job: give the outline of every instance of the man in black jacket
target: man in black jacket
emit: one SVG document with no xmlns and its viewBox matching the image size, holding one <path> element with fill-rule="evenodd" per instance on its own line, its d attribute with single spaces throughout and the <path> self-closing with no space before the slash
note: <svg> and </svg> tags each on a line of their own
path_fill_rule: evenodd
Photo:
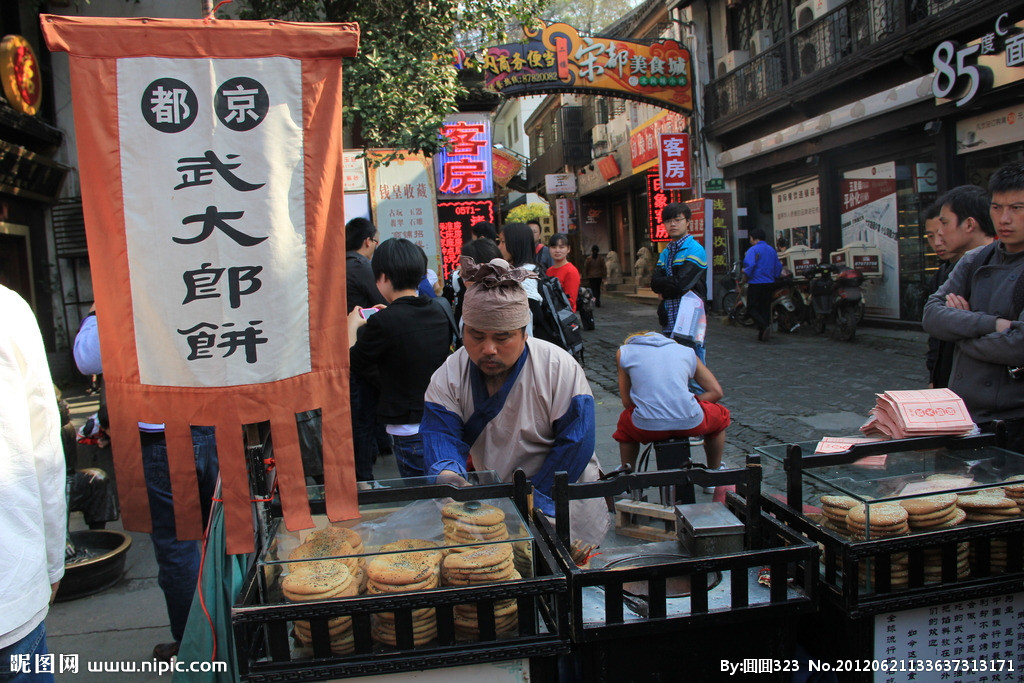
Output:
<svg viewBox="0 0 1024 683">
<path fill-rule="evenodd" d="M 346 257 L 347 311 L 356 308 L 369 308 L 387 303 L 376 287 L 370 260 L 378 244 L 377 229 L 367 218 L 357 217 L 349 221 L 346 226 Z M 375 414 L 378 399 L 377 390 L 373 382 L 353 374 L 350 379 L 350 402 L 352 419 L 353 443 L 357 481 L 373 480 L 372 468 L 379 452 Z"/>
<path fill-rule="evenodd" d="M 388 239 L 379 245 L 372 257 L 371 263 L 376 286 L 389 305 L 365 320 L 357 308 L 349 314 L 350 359 L 353 373 L 359 377 L 378 376 L 380 393 L 376 413 L 377 421 L 385 425 L 393 440 L 396 459 L 401 477 L 424 476 L 422 440 L 418 431 L 423 412 L 425 391 L 435 370 L 443 363 L 451 351 L 454 321 L 444 309 L 448 302 L 441 298 L 418 297 L 417 286 L 426 273 L 427 259 L 422 249 L 407 239 Z"/>
</svg>

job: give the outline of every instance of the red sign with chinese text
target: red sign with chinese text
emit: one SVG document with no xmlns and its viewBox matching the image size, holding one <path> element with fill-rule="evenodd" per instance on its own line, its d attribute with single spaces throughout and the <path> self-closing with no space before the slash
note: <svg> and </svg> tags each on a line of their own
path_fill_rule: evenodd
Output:
<svg viewBox="0 0 1024 683">
<path fill-rule="evenodd" d="M 678 189 L 689 189 L 691 185 L 690 156 L 689 149 L 689 136 L 685 133 L 664 133 L 659 136 L 659 170 L 662 180 L 662 185 L 665 190 Z"/>
<path fill-rule="evenodd" d="M 702 197 L 684 202 L 691 211 L 691 217 L 688 232 L 701 245 L 705 245 L 705 232 L 706 226 L 705 222 L 706 216 L 706 200 Z"/>
<path fill-rule="evenodd" d="M 660 135 L 664 133 L 679 133 L 686 129 L 686 120 L 683 116 L 673 113 L 666 113 L 665 115 L 655 119 L 633 132 L 630 137 L 631 164 L 634 169 L 657 158 L 659 150 L 658 140 Z"/>
<path fill-rule="evenodd" d="M 646 180 L 647 184 L 649 231 L 649 237 L 652 242 L 669 242 L 670 238 L 661 220 L 662 211 L 667 204 L 683 201 L 682 192 L 675 190 L 662 190 L 660 176 L 656 173 L 649 173 Z"/>
</svg>

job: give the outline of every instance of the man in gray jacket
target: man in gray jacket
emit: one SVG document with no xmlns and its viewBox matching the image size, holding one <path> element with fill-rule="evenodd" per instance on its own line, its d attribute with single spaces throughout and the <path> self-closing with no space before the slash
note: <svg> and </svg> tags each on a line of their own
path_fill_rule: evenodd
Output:
<svg viewBox="0 0 1024 683">
<path fill-rule="evenodd" d="M 924 310 L 923 327 L 930 335 L 956 343 L 949 388 L 962 397 L 975 422 L 984 430 L 995 420 L 1004 420 L 1008 426 L 1009 448 L 1024 454 L 1024 367 L 1024 291 L 1024 163 L 1013 163 L 999 169 L 990 180 L 990 214 L 996 229 L 997 242 L 968 252 L 958 263 L 946 282 L 929 298 Z"/>
</svg>

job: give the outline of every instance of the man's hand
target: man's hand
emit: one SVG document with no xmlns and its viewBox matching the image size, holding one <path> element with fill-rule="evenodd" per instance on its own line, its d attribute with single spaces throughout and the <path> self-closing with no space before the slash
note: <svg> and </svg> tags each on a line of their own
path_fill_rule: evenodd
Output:
<svg viewBox="0 0 1024 683">
<path fill-rule="evenodd" d="M 946 295 L 946 306 L 952 308 L 969 311 L 971 310 L 970 305 L 964 297 L 951 293 Z"/>
<path fill-rule="evenodd" d="M 436 484 L 449 484 L 462 487 L 463 486 L 469 486 L 469 482 L 459 474 L 450 470 L 443 470 L 436 476 Z"/>
<path fill-rule="evenodd" d="M 1003 333 L 1007 331 L 1011 328 L 1012 324 L 1010 320 L 1001 318 L 996 319 L 996 333 Z"/>
<path fill-rule="evenodd" d="M 49 604 L 53 604 L 57 594 L 60 584 L 60 580 L 58 582 L 51 584 L 51 594 Z"/>
</svg>

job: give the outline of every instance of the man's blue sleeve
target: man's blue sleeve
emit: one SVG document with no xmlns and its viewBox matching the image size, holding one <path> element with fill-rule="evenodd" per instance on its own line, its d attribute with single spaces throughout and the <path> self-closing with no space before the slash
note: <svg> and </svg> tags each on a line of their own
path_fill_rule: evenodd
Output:
<svg viewBox="0 0 1024 683">
<path fill-rule="evenodd" d="M 444 470 L 449 470 L 465 476 L 470 445 L 463 440 L 464 424 L 459 416 L 436 403 L 426 402 L 420 426 L 420 434 L 422 438 L 424 450 L 424 466 L 427 474 L 435 476 Z"/>
<path fill-rule="evenodd" d="M 596 425 L 594 399 L 589 395 L 577 395 L 572 398 L 567 412 L 554 422 L 555 434 L 555 442 L 539 471 L 530 478 L 533 485 L 535 506 L 542 510 L 547 516 L 553 516 L 555 512 L 551 494 L 555 472 L 567 471 L 570 482 L 577 482 L 594 454 L 596 438 Z"/>
</svg>

